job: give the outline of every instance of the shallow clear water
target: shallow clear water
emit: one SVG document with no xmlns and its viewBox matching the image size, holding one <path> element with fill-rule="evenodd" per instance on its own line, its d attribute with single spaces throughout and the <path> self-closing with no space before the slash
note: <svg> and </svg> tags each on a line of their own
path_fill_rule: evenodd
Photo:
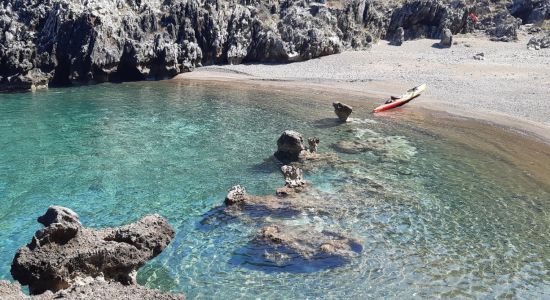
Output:
<svg viewBox="0 0 550 300">
<path fill-rule="evenodd" d="M 536 179 L 500 155 L 447 137 L 419 121 L 400 116 L 390 119 L 356 111 L 352 123 L 336 125 L 330 104 L 314 101 L 315 95 L 301 96 L 276 92 L 181 83 L 147 82 L 57 89 L 31 94 L 0 94 L 0 279 L 10 279 L 9 266 L 17 248 L 28 242 L 39 225 L 35 220 L 52 204 L 67 206 L 76 211 L 85 225 L 95 227 L 115 226 L 131 222 L 146 214 L 157 213 L 167 217 L 177 232 L 174 240 L 163 253 L 140 270 L 137 280 L 148 287 L 184 293 L 190 298 L 339 298 L 488 297 L 507 296 L 525 298 L 550 297 L 550 192 L 542 179 Z M 245 185 L 251 194 L 272 194 L 283 182 L 278 166 L 268 159 L 275 150 L 277 137 L 284 129 L 296 129 L 307 137 L 315 135 L 321 138 L 320 152 L 336 152 L 341 159 L 356 161 L 349 167 L 325 167 L 305 173 L 319 197 L 338 203 L 338 213 L 320 216 L 312 212 L 296 217 L 269 221 L 290 224 L 311 224 L 321 228 L 339 228 L 362 238 L 364 249 L 360 256 L 343 266 L 318 270 L 274 268 L 250 265 L 244 252 L 259 225 L 236 220 L 203 227 L 202 219 L 222 203 L 228 188 L 236 184 Z M 377 142 L 381 147 L 355 154 L 338 152 L 333 144 L 348 140 Z M 383 194 L 368 189 L 374 185 L 383 187 Z"/>
</svg>

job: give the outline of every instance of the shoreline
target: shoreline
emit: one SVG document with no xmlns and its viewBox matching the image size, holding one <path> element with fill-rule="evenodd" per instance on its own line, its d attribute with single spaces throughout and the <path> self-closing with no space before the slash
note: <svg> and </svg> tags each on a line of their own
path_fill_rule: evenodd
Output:
<svg viewBox="0 0 550 300">
<path fill-rule="evenodd" d="M 362 87 L 326 81 L 311 82 L 292 79 L 278 79 L 257 77 L 243 72 L 237 72 L 216 66 L 217 67 L 205 67 L 192 72 L 179 74 L 168 81 L 173 82 L 194 82 L 224 84 L 231 85 L 232 88 L 244 88 L 263 89 L 267 88 L 276 89 L 282 92 L 302 94 L 307 93 L 316 94 L 327 101 L 331 98 L 342 97 L 333 100 L 352 104 L 366 105 L 373 108 L 380 104 L 382 99 L 387 98 L 391 95 L 404 92 L 407 88 L 403 83 L 385 81 L 375 82 L 370 82 L 368 87 Z M 512 131 L 516 134 L 525 136 L 550 146 L 550 125 L 543 123 L 507 114 L 501 112 L 482 109 L 475 111 L 470 110 L 466 107 L 447 102 L 439 101 L 427 93 L 406 106 L 405 108 L 417 113 L 421 111 L 436 113 L 443 113 L 452 118 L 456 117 L 470 120 L 485 125 L 494 126 L 506 131 Z M 377 114 L 381 116 L 386 115 L 392 112 Z M 404 108 L 399 108 L 402 112 Z"/>
</svg>

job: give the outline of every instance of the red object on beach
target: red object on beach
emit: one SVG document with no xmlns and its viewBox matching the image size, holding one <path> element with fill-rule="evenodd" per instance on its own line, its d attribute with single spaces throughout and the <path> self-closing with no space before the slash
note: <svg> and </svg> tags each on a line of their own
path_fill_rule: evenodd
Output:
<svg viewBox="0 0 550 300">
<path fill-rule="evenodd" d="M 387 103 L 379 106 L 374 109 L 373 112 L 376 113 L 384 111 L 401 106 L 409 102 L 419 96 L 420 96 L 421 93 L 425 91 L 427 87 L 425 83 L 421 85 L 413 88 L 409 90 L 404 94 L 399 97 L 392 97 L 392 101 L 391 103 Z"/>
<path fill-rule="evenodd" d="M 381 112 L 387 110 L 401 106 L 409 102 L 415 98 L 410 98 L 412 99 L 406 99 L 396 100 L 390 103 L 381 105 L 375 108 L 373 111 L 375 113 Z"/>
<path fill-rule="evenodd" d="M 477 16 L 476 16 L 473 12 L 469 14 L 470 19 L 475 23 L 479 22 L 479 20 Z"/>
</svg>

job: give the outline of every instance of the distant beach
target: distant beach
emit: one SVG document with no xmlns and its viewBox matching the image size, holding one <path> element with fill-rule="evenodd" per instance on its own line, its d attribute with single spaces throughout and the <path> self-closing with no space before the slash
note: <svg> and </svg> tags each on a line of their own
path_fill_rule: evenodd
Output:
<svg viewBox="0 0 550 300">
<path fill-rule="evenodd" d="M 450 48 L 441 49 L 436 47 L 437 40 L 426 39 L 407 41 L 400 47 L 391 46 L 385 41 L 381 41 L 369 50 L 361 51 L 351 51 L 307 61 L 288 64 L 250 64 L 202 67 L 193 72 L 177 75 L 174 80 L 194 80 L 209 81 L 246 82 L 258 85 L 275 85 L 288 90 L 310 88 L 316 90 L 353 95 L 382 102 L 382 98 L 398 94 L 415 85 L 428 83 L 428 91 L 406 107 L 419 107 L 451 113 L 496 123 L 522 131 L 530 132 L 550 142 L 550 102 L 544 101 L 550 94 L 550 51 L 545 50 L 537 51 L 526 49 L 528 35 L 521 35 L 519 41 L 507 43 L 490 41 L 483 36 L 461 35 L 455 37 L 455 44 Z M 482 61 L 473 57 L 483 52 Z"/>
</svg>

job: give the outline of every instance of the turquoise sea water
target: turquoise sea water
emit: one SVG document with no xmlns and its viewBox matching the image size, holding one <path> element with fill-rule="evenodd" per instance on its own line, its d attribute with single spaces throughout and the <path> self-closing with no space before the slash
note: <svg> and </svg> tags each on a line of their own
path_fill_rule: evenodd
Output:
<svg viewBox="0 0 550 300">
<path fill-rule="evenodd" d="M 526 298 L 550 297 L 550 193 L 544 185 L 500 156 L 431 132 L 406 119 L 375 118 L 365 111 L 356 110 L 353 122 L 337 126 L 330 104 L 317 102 L 312 94 L 301 96 L 270 91 L 230 89 L 209 85 L 157 82 L 144 82 L 79 87 L 20 94 L 0 94 L 0 279 L 11 279 L 9 268 L 17 248 L 28 242 L 40 225 L 35 220 L 52 204 L 70 207 L 80 215 L 83 225 L 94 227 L 116 226 L 134 221 L 147 214 L 156 213 L 165 216 L 176 230 L 176 237 L 163 253 L 140 270 L 137 281 L 151 288 L 184 293 L 191 299 L 373 298 L 458 297 L 490 298 L 502 296 Z M 237 220 L 204 227 L 202 220 L 222 203 L 229 186 L 243 184 L 252 195 L 272 194 L 283 182 L 278 166 L 269 159 L 276 147 L 276 139 L 284 129 L 294 129 L 307 136 L 321 137 L 320 152 L 336 152 L 340 158 L 355 161 L 351 168 L 325 167 L 305 173 L 318 195 L 339 204 L 344 212 L 320 216 L 311 211 L 292 218 L 270 221 L 288 224 L 309 224 L 322 228 L 339 228 L 363 239 L 363 253 L 347 264 L 335 268 L 294 270 L 251 265 L 245 250 L 258 226 Z M 333 144 L 349 140 L 374 142 L 382 146 L 357 154 L 341 153 Z M 382 185 L 384 193 L 368 191 L 365 186 Z"/>
</svg>

